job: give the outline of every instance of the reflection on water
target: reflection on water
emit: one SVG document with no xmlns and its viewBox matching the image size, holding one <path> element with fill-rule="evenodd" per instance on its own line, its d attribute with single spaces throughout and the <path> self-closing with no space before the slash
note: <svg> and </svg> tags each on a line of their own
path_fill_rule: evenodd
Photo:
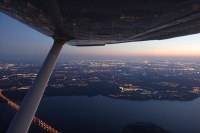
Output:
<svg viewBox="0 0 200 133">
<path fill-rule="evenodd" d="M 60 131 L 64 132 L 83 133 L 81 132 L 94 133 L 120 133 L 128 125 L 139 122 L 144 122 L 151 123 L 168 131 L 174 133 L 200 133 L 200 98 L 196 99 L 192 101 L 161 101 L 157 100 L 145 101 L 133 101 L 112 99 L 107 97 L 101 96 L 90 97 L 82 96 L 73 96 L 67 97 L 44 97 L 37 112 L 37 116 Z M 7 103 L 0 103 L 0 132 L 5 132 L 14 115 L 15 110 L 8 106 Z M 32 126 L 29 133 L 34 133 L 40 131 L 37 126 Z"/>
<path fill-rule="evenodd" d="M 200 114 L 199 116 L 200 108 L 200 98 L 196 99 L 192 101 L 160 101 L 156 100 L 146 101 L 138 101 L 118 100 L 109 98 L 102 96 L 89 97 L 83 96 L 71 96 L 69 97 L 47 97 L 43 99 L 39 108 L 37 112 L 37 116 L 49 123 L 51 125 L 63 132 L 94 132 L 101 133 L 99 132 L 109 133 L 111 132 L 120 133 L 124 127 L 128 124 L 138 122 L 149 122 L 157 125 L 171 132 L 176 133 L 184 133 L 188 132 L 199 133 L 200 131 Z"/>
</svg>

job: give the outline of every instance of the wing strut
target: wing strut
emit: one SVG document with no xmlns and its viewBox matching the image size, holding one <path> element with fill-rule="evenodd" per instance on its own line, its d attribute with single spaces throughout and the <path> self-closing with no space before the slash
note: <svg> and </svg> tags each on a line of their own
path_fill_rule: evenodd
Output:
<svg viewBox="0 0 200 133">
<path fill-rule="evenodd" d="M 61 50 L 63 45 L 66 42 L 62 41 L 59 41 L 55 40 L 53 45 L 41 68 L 34 82 L 27 93 L 20 106 L 20 108 L 16 114 L 9 127 L 7 131 L 7 133 L 27 133 L 32 121 L 34 115 L 37 109 L 43 94 L 45 90 L 47 84 L 51 75 L 53 69 L 56 63 L 57 58 Z"/>
</svg>

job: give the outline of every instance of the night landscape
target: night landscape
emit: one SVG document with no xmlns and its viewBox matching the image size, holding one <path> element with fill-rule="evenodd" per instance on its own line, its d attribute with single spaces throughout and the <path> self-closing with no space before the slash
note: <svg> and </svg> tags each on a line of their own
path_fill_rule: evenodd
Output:
<svg viewBox="0 0 200 133">
<path fill-rule="evenodd" d="M 144 0 L 120 0 L 116 1 L 112 0 L 93 1 L 85 0 L 50 0 L 47 2 L 44 0 L 2 0 L 0 3 L 0 133 L 104 133 L 200 133 L 200 59 L 200 4 L 199 0 L 154 0 L 150 1 Z"/>
</svg>

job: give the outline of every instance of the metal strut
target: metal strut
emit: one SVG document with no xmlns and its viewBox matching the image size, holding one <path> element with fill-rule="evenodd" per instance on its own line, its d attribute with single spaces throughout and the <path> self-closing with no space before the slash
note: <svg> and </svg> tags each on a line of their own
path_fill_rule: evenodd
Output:
<svg viewBox="0 0 200 133">
<path fill-rule="evenodd" d="M 64 43 L 63 41 L 57 41 L 55 40 L 53 45 L 41 68 L 34 82 L 27 93 L 20 106 L 20 108 L 15 115 L 15 116 L 10 125 L 7 131 L 7 133 L 27 133 L 32 121 L 34 115 L 37 109 L 48 82 L 54 67 L 56 63 L 56 61 Z"/>
</svg>

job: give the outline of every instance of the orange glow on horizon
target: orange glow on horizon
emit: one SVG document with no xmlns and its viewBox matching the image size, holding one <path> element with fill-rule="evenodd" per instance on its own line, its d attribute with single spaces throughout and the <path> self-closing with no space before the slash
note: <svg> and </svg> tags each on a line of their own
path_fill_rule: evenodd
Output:
<svg viewBox="0 0 200 133">
<path fill-rule="evenodd" d="M 163 40 L 144 41 L 142 42 L 133 42 L 117 44 L 113 44 L 109 45 L 94 47 L 77 47 L 65 46 L 63 54 L 65 55 L 69 55 L 98 56 L 164 56 L 185 57 L 199 57 L 200 55 L 200 43 L 199 45 L 200 39 L 200 34 L 194 34 L 196 35 L 192 35 Z M 69 50 L 69 48 L 71 53 L 70 55 Z"/>
</svg>

